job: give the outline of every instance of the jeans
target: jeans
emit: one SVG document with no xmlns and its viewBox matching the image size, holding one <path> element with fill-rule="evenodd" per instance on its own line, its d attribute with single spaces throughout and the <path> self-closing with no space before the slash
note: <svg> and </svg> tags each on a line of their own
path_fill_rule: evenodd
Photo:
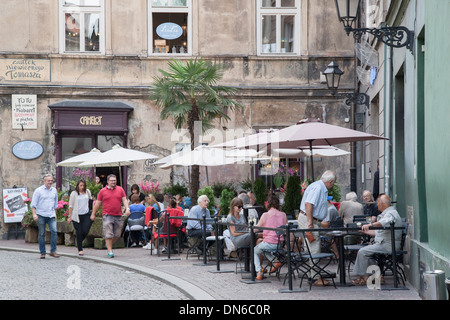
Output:
<svg viewBox="0 0 450 320">
<path fill-rule="evenodd" d="M 53 218 L 45 217 L 38 215 L 38 233 L 39 249 L 41 254 L 46 254 L 46 241 L 45 237 L 46 229 L 46 224 L 48 224 L 50 233 L 51 235 L 50 239 L 51 253 L 55 253 L 56 251 L 57 235 L 57 228 L 56 219 L 54 216 Z"/>
<path fill-rule="evenodd" d="M 76 240 L 78 251 L 82 251 L 83 249 L 82 243 L 88 234 L 90 230 L 91 226 L 93 222 L 90 218 L 90 214 L 86 214 L 82 215 L 79 215 L 79 221 L 80 219 L 80 223 L 73 221 L 73 225 L 76 231 Z"/>
<path fill-rule="evenodd" d="M 265 256 L 269 261 L 274 261 L 272 260 L 276 257 L 270 252 L 277 250 L 278 246 L 278 244 L 273 244 L 265 242 L 260 242 L 254 249 L 254 263 L 256 272 L 262 271 L 261 270 L 261 265 L 259 257 L 259 253 Z"/>
</svg>

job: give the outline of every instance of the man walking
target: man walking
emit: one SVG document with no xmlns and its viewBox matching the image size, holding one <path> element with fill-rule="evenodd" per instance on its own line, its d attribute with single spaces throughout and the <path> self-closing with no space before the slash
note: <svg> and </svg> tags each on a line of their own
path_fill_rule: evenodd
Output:
<svg viewBox="0 0 450 320">
<path fill-rule="evenodd" d="M 123 228 L 122 211 L 122 203 L 126 210 L 126 216 L 130 215 L 130 212 L 125 192 L 123 188 L 117 185 L 117 179 L 115 175 L 112 174 L 107 177 L 107 186 L 100 190 L 97 197 L 97 200 L 92 211 L 91 218 L 94 221 L 96 214 L 101 204 L 103 204 L 103 216 L 102 220 L 103 224 L 103 234 L 106 244 L 108 257 L 113 258 L 114 254 L 112 250 L 113 245 L 121 236 Z"/>
<path fill-rule="evenodd" d="M 53 177 L 50 173 L 44 176 L 44 185 L 35 190 L 32 199 L 31 206 L 33 218 L 38 224 L 38 238 L 40 254 L 40 259 L 45 259 L 46 253 L 46 239 L 45 241 L 46 224 L 48 224 L 50 232 L 50 243 L 51 249 L 50 256 L 57 258 L 60 256 L 56 252 L 57 235 L 56 218 L 56 210 L 58 206 L 58 197 L 57 190 L 52 186 L 53 182 Z"/>
</svg>

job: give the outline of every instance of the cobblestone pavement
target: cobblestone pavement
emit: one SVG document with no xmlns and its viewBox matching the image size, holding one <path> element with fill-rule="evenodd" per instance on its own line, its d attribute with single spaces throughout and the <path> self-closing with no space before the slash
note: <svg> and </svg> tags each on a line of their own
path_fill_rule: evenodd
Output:
<svg viewBox="0 0 450 320">
<path fill-rule="evenodd" d="M 270 275 L 268 283 L 249 284 L 242 282 L 242 275 L 235 273 L 235 261 L 225 261 L 220 264 L 220 271 L 234 271 L 225 273 L 214 273 L 217 269 L 215 262 L 205 265 L 193 255 L 186 259 L 186 251 L 180 255 L 175 254 L 171 256 L 172 260 L 167 260 L 167 255 L 150 255 L 150 251 L 139 248 L 114 249 L 115 258 L 111 259 L 106 258 L 106 251 L 86 248 L 84 257 L 79 258 L 75 247 L 58 246 L 58 253 L 64 255 L 58 259 L 48 257 L 44 260 L 39 260 L 38 245 L 26 243 L 22 238 L 17 240 L 0 240 L 0 264 L 14 266 L 16 270 L 9 271 L 6 280 L 2 275 L 0 290 L 7 288 L 5 294 L 11 297 L 20 298 L 20 288 L 10 288 L 3 285 L 3 281 L 18 286 L 29 286 L 33 281 L 47 289 L 49 283 L 39 278 L 44 274 L 51 275 L 57 279 L 53 284 L 56 289 L 48 290 L 46 294 L 55 295 L 55 291 L 67 294 L 78 295 L 83 298 L 89 297 L 107 299 L 155 299 L 231 300 L 249 301 L 256 300 L 421 300 L 416 290 L 407 283 L 406 290 L 370 290 L 366 286 L 324 287 L 314 287 L 306 292 L 281 293 L 279 289 L 287 289 L 288 285 Z M 70 276 L 66 270 L 72 265 L 78 266 L 81 273 L 81 291 L 90 287 L 93 293 L 74 292 L 67 289 L 67 282 Z M 19 256 L 21 260 L 13 262 L 15 253 L 4 250 L 20 250 L 27 253 Z M 381 289 L 393 286 L 392 277 L 386 277 L 386 283 Z M 128 291 L 123 284 L 128 281 L 133 284 Z M 293 281 L 293 288 L 299 288 L 299 279 Z M 44 272 L 31 272 L 45 265 Z M 336 263 L 329 268 L 337 268 Z M 29 270 L 25 274 L 23 268 Z M 14 283 L 11 278 L 17 278 Z"/>
<path fill-rule="evenodd" d="M 38 259 L 36 254 L 25 252 L 1 251 L 0 256 L 1 271 L 0 276 L 0 295 L 3 300 L 51 300 L 55 299 L 74 300 L 122 299 L 131 300 L 175 299 L 189 299 L 189 297 L 176 288 L 147 275 L 110 264 L 100 264 L 94 261 L 76 259 L 66 256 L 56 259 L 48 256 L 44 259 Z"/>
</svg>

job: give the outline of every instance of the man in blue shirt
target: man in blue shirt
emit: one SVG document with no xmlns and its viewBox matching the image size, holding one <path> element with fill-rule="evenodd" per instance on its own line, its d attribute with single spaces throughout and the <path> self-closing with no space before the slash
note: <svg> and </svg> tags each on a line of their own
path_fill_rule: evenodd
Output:
<svg viewBox="0 0 450 320">
<path fill-rule="evenodd" d="M 336 180 L 336 176 L 334 172 L 328 170 L 322 175 L 321 179 L 309 185 L 302 198 L 298 220 L 299 227 L 302 229 L 313 229 L 321 228 L 321 222 L 327 217 L 328 205 L 328 190 L 332 188 Z M 319 232 L 311 232 L 314 239 L 311 236 L 309 243 L 312 254 L 320 252 L 320 239 Z"/>
<path fill-rule="evenodd" d="M 198 204 L 192 207 L 189 212 L 188 218 L 203 219 L 203 214 L 206 214 L 206 219 L 210 219 L 210 212 L 208 208 L 209 204 L 209 198 L 205 195 L 201 195 L 198 199 Z M 203 239 L 203 227 L 201 221 L 197 220 L 188 220 L 186 228 L 188 237 L 190 238 Z M 206 237 L 211 236 L 212 234 L 212 225 L 207 223 L 206 228 Z M 201 243 L 197 247 L 201 252 L 203 249 L 203 241 L 197 241 Z"/>
<path fill-rule="evenodd" d="M 46 253 L 45 238 L 46 224 L 48 224 L 51 236 L 50 241 L 51 250 L 50 255 L 51 257 L 59 258 L 59 256 L 56 252 L 57 235 L 56 224 L 56 210 L 58 206 L 58 197 L 57 190 L 52 186 L 53 182 L 53 177 L 50 173 L 44 176 L 44 185 L 35 190 L 32 198 L 31 207 L 34 221 L 37 221 L 39 233 L 38 235 L 39 247 L 41 255 L 40 258 L 44 260 Z"/>
<path fill-rule="evenodd" d="M 331 189 L 336 181 L 336 175 L 333 171 L 327 170 L 322 175 L 321 179 L 309 185 L 303 195 L 300 207 L 300 212 L 298 218 L 298 224 L 300 229 L 318 229 L 322 227 L 322 221 L 327 218 L 328 208 L 328 190 Z M 316 232 L 307 232 L 305 233 L 311 253 L 313 254 L 320 253 L 321 248 L 320 233 L 315 231 Z M 327 280 L 323 281 L 319 278 L 314 284 L 321 285 L 327 285 Z"/>
</svg>

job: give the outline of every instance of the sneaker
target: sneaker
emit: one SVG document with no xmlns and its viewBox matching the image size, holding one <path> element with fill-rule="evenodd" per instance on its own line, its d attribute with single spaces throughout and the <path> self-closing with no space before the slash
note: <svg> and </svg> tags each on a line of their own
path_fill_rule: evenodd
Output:
<svg viewBox="0 0 450 320">
<path fill-rule="evenodd" d="M 114 258 L 114 254 L 111 250 L 109 253 L 108 251 L 108 257 L 110 258 Z"/>
<path fill-rule="evenodd" d="M 158 254 L 158 250 L 155 248 L 156 249 L 152 249 L 152 254 Z"/>
<path fill-rule="evenodd" d="M 152 244 L 150 243 L 146 244 L 148 245 L 143 246 L 143 249 L 150 250 L 152 249 Z"/>
</svg>

